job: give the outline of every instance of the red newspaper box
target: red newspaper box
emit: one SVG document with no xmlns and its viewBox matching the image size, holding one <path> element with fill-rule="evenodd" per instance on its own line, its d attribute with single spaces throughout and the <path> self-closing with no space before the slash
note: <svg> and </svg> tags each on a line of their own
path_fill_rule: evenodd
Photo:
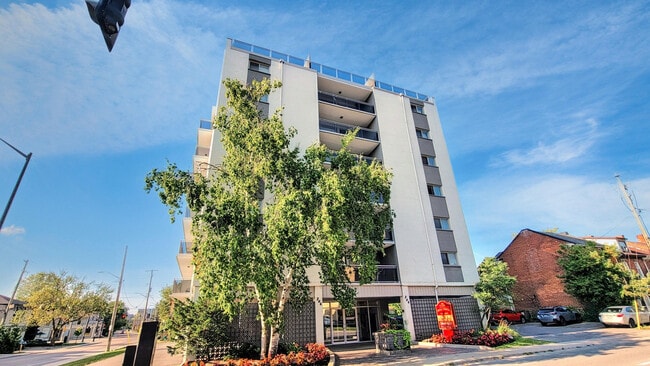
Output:
<svg viewBox="0 0 650 366">
<path fill-rule="evenodd" d="M 456 320 L 454 311 L 452 303 L 443 300 L 438 302 L 435 307 L 438 322 L 438 326 L 442 331 L 443 335 L 448 342 L 451 342 L 452 338 L 454 334 L 454 329 L 456 329 Z"/>
</svg>

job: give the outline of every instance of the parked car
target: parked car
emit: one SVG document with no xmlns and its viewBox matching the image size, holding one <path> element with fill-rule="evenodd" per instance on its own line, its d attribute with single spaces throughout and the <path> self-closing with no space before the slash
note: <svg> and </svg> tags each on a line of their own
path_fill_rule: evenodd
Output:
<svg viewBox="0 0 650 366">
<path fill-rule="evenodd" d="M 599 315 L 599 320 L 605 327 L 610 326 L 628 326 L 632 328 L 637 327 L 637 313 L 633 306 L 610 306 L 601 311 Z M 642 324 L 650 323 L 650 313 L 646 307 L 640 307 L 638 314 L 638 321 Z"/>
<path fill-rule="evenodd" d="M 496 311 L 491 314 L 490 323 L 494 325 L 498 324 L 501 321 L 508 323 L 518 322 L 525 323 L 526 321 L 525 313 L 516 311 L 509 309 L 501 309 L 503 310 Z"/>
<path fill-rule="evenodd" d="M 578 322 L 582 321 L 582 317 L 580 313 L 574 311 L 563 306 L 553 306 L 555 307 L 540 308 L 537 314 L 537 317 L 543 327 L 549 324 L 554 324 L 565 325 L 570 322 Z"/>
</svg>

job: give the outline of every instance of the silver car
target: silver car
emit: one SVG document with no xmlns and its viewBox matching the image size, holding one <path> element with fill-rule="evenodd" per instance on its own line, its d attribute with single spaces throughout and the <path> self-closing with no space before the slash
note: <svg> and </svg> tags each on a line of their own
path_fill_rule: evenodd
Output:
<svg viewBox="0 0 650 366">
<path fill-rule="evenodd" d="M 553 307 L 541 308 L 538 312 L 537 317 L 543 327 L 549 324 L 554 324 L 565 325 L 570 322 L 579 322 L 583 320 L 580 314 L 563 306 L 555 306 Z"/>
<path fill-rule="evenodd" d="M 637 321 L 641 324 L 650 323 L 650 314 L 645 307 L 640 307 L 638 314 L 632 306 L 610 306 L 603 310 L 599 315 L 599 321 L 605 326 L 628 326 L 632 328 L 637 327 Z"/>
</svg>

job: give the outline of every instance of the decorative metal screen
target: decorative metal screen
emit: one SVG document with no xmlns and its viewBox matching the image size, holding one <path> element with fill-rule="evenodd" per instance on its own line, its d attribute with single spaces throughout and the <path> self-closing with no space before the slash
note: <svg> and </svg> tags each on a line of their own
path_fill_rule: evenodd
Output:
<svg viewBox="0 0 650 366">
<path fill-rule="evenodd" d="M 416 340 L 422 340 L 430 337 L 435 333 L 439 333 L 442 331 L 438 328 L 437 317 L 435 311 L 436 299 L 431 297 L 423 297 L 419 298 L 415 297 L 410 299 Z M 480 329 L 481 325 L 480 314 L 477 301 L 473 297 L 465 296 L 467 297 L 445 298 L 438 298 L 441 300 L 446 300 L 452 303 L 455 311 L 458 330 L 463 330 Z"/>
</svg>

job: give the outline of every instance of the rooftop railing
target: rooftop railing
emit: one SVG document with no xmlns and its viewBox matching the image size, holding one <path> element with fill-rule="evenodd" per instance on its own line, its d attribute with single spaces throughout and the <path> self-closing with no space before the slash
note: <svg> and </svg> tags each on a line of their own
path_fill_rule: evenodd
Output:
<svg viewBox="0 0 650 366">
<path fill-rule="evenodd" d="M 283 53 L 237 40 L 233 39 L 231 43 L 232 47 L 240 49 L 247 52 L 274 59 L 281 60 L 291 64 L 304 67 L 306 60 Z M 333 77 L 342 80 L 365 86 L 369 78 L 365 77 L 310 61 L 310 68 L 321 74 Z M 378 81 L 375 81 L 375 87 L 396 93 L 405 95 L 409 97 L 425 101 L 431 99 L 426 95 Z"/>
</svg>

